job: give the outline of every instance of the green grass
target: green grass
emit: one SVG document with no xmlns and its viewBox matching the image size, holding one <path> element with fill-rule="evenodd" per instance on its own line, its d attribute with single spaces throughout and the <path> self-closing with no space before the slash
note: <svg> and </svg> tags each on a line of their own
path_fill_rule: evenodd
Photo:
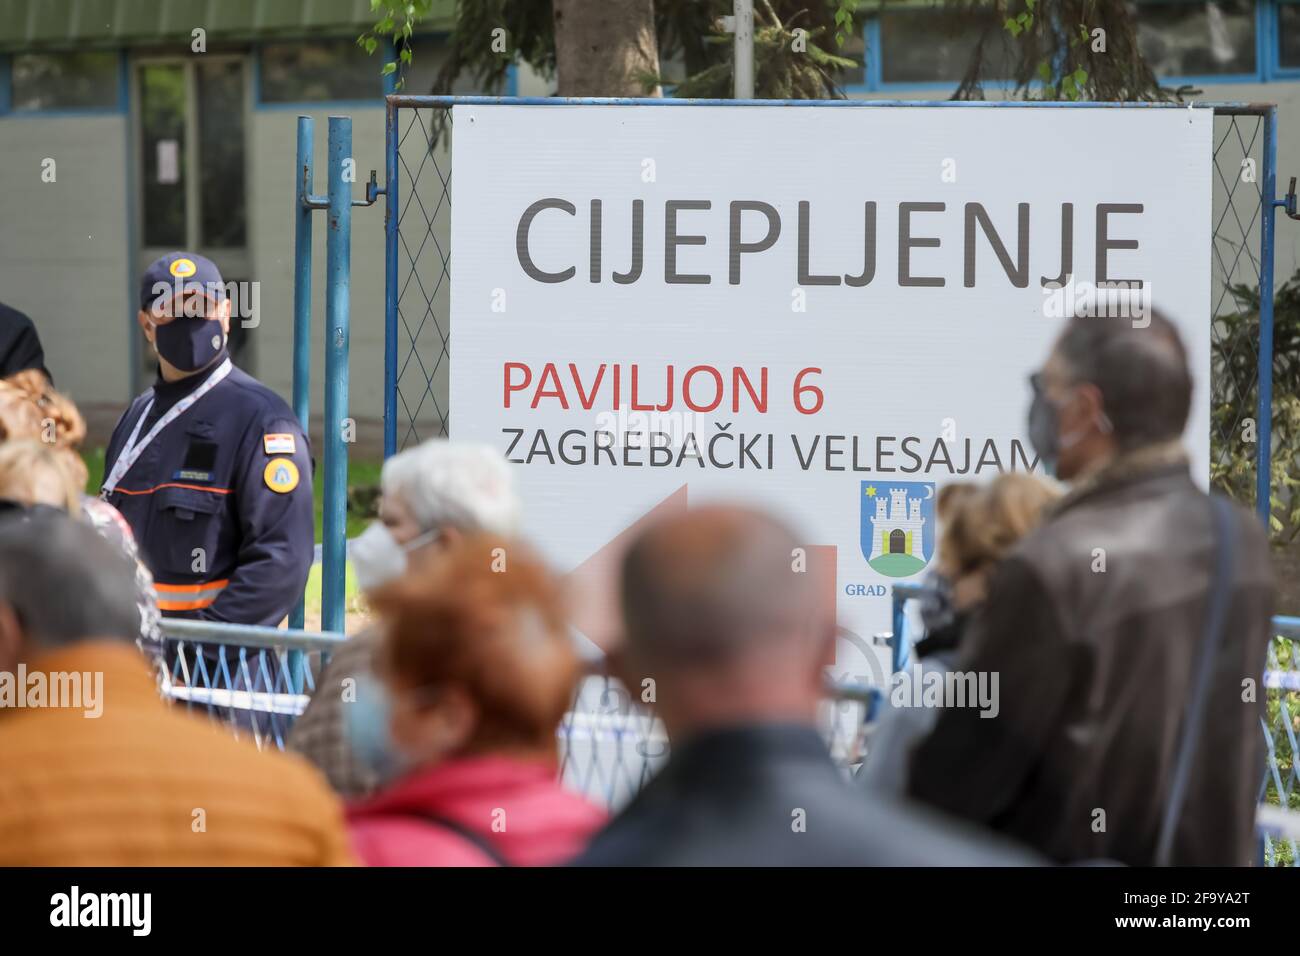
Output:
<svg viewBox="0 0 1300 956">
<path fill-rule="evenodd" d="M 348 479 L 348 489 L 378 487 L 382 465 L 380 460 L 354 460 L 349 460 Z M 323 487 L 323 472 L 319 468 L 313 478 L 313 495 L 315 514 L 316 541 L 322 540 L 324 488 Z M 358 513 L 349 501 L 346 523 L 346 533 L 348 538 L 353 538 L 362 532 L 372 519 L 374 515 Z"/>
<path fill-rule="evenodd" d="M 348 489 L 378 487 L 382 462 L 377 460 L 351 460 L 349 464 Z M 100 448 L 81 452 L 88 470 L 87 494 L 97 494 L 102 481 L 104 470 L 104 450 Z M 323 541 L 323 509 L 324 495 L 322 470 L 318 467 L 313 477 L 314 542 Z M 346 532 L 348 539 L 357 536 L 371 520 L 371 515 L 360 513 L 349 503 L 346 521 Z"/>
<path fill-rule="evenodd" d="M 870 566 L 879 573 L 894 577 L 904 577 L 917 573 L 925 567 L 926 562 L 907 554 L 897 553 L 881 555 L 869 562 Z"/>
<path fill-rule="evenodd" d="M 322 565 L 314 564 L 310 571 L 304 593 L 304 617 L 305 625 L 308 630 L 317 629 L 320 625 L 322 606 Z M 360 610 L 360 594 L 351 563 L 347 562 L 345 569 L 345 613 L 349 618 Z"/>
<path fill-rule="evenodd" d="M 97 495 L 103 478 L 105 459 L 104 448 L 99 448 L 92 450 L 83 450 L 81 454 L 88 471 L 88 478 L 85 492 L 89 495 Z"/>
</svg>

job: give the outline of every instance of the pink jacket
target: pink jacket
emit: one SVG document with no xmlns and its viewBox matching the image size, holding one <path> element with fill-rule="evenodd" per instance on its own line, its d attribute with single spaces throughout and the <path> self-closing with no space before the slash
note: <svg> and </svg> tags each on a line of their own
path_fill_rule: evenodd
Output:
<svg viewBox="0 0 1300 956">
<path fill-rule="evenodd" d="M 552 766 L 499 756 L 481 756 L 451 760 L 428 769 L 414 771 L 373 796 L 348 807 L 347 818 L 355 854 L 369 866 L 495 866 L 495 861 L 486 851 L 453 828 L 428 819 L 429 814 L 484 838 L 510 866 L 559 865 L 575 856 L 607 819 L 604 811 L 560 786 Z"/>
</svg>

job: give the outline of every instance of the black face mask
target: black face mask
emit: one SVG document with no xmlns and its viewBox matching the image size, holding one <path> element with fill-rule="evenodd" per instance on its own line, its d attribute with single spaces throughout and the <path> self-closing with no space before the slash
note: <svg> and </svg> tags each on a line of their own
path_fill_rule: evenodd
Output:
<svg viewBox="0 0 1300 956">
<path fill-rule="evenodd" d="M 224 334 L 219 320 L 190 316 L 181 316 L 166 324 L 157 326 L 155 340 L 158 353 L 177 370 L 189 372 L 204 368 L 219 354 L 224 345 Z"/>
<path fill-rule="evenodd" d="M 1057 408 L 1047 399 L 1038 376 L 1034 375 L 1030 378 L 1034 393 L 1028 413 L 1028 434 L 1031 445 L 1048 474 L 1054 474 L 1059 456 L 1059 414 Z"/>
</svg>

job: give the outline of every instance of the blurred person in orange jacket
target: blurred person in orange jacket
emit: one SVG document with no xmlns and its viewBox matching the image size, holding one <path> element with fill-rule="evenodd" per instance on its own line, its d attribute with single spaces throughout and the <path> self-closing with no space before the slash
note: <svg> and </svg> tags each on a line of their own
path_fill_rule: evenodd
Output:
<svg viewBox="0 0 1300 956">
<path fill-rule="evenodd" d="M 339 806 L 317 773 L 300 759 L 256 750 L 205 719 L 172 709 L 159 698 L 148 664 L 132 644 L 138 624 L 130 564 L 92 529 L 50 509 L 11 510 L 0 522 L 0 866 L 331 865 L 351 863 Z"/>
</svg>

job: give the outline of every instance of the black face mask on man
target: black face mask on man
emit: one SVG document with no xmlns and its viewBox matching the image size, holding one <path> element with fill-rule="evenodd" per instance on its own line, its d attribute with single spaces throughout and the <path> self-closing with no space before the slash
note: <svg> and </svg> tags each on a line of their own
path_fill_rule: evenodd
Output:
<svg viewBox="0 0 1300 956">
<path fill-rule="evenodd" d="M 211 260 L 193 253 L 174 252 L 157 259 L 147 267 L 141 280 L 140 293 L 141 309 L 151 321 L 154 345 L 162 359 L 180 372 L 192 372 L 208 367 L 227 345 L 222 320 L 230 305 L 229 293 L 218 269 Z M 172 317 L 170 322 L 159 324 L 165 317 Z"/>
<path fill-rule="evenodd" d="M 1055 475 L 1061 453 L 1070 449 L 1084 438 L 1084 428 L 1065 436 L 1060 435 L 1060 409 L 1047 397 L 1039 375 L 1035 374 L 1030 377 L 1033 395 L 1028 413 L 1028 434 L 1031 445 L 1045 469 L 1050 475 Z M 1111 423 L 1103 412 L 1099 420 L 1099 428 L 1104 433 L 1111 431 Z"/>
<path fill-rule="evenodd" d="M 178 370 L 188 372 L 200 369 L 211 363 L 224 347 L 224 334 L 220 320 L 193 316 L 181 316 L 166 324 L 155 326 L 155 342 L 159 355 Z"/>
</svg>

